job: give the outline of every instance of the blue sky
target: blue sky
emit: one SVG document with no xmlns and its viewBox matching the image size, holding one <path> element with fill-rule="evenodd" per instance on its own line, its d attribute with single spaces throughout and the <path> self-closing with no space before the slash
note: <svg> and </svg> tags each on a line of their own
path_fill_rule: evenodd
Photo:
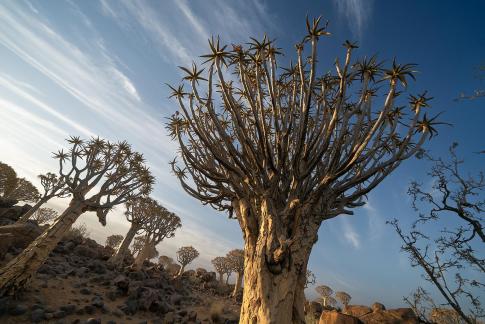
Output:
<svg viewBox="0 0 485 324">
<path fill-rule="evenodd" d="M 484 149 L 485 98 L 466 101 L 452 101 L 462 92 L 468 94 L 485 85 L 475 77 L 476 67 L 485 64 L 485 2 L 476 0 L 458 3 L 454 1 L 304 1 L 295 6 L 293 1 L 168 0 L 164 1 L 1 1 L 0 9 L 0 160 L 14 166 L 19 174 L 37 183 L 36 174 L 57 169 L 50 153 L 64 146 L 63 139 L 70 135 L 86 137 L 97 135 L 112 140 L 128 140 L 136 150 L 144 153 L 157 179 L 153 197 L 182 217 L 183 227 L 176 235 L 159 246 L 161 253 L 173 256 L 177 247 L 191 244 L 202 252 L 193 266 L 209 266 L 210 259 L 243 245 L 237 222 L 228 220 L 226 216 L 203 206 L 183 192 L 169 170 L 168 163 L 175 155 L 176 147 L 166 135 L 163 123 L 176 109 L 176 104 L 168 99 L 168 91 L 164 83 L 178 83 L 182 73 L 176 66 L 189 64 L 207 51 L 207 38 L 216 34 L 229 43 L 246 42 L 250 36 L 261 37 L 265 31 L 283 47 L 287 60 L 294 55 L 293 45 L 305 34 L 304 17 L 322 15 L 330 21 L 329 30 L 333 35 L 320 42 L 320 59 L 322 70 L 329 68 L 335 57 L 343 55 L 342 42 L 347 39 L 359 41 L 358 56 L 377 54 L 383 59 L 419 64 L 417 81 L 408 87 L 411 92 L 429 91 L 433 98 L 432 113 L 444 112 L 443 119 L 454 124 L 443 128 L 427 147 L 434 153 L 444 155 L 451 141 L 460 141 L 460 154 L 466 158 L 472 169 L 483 165 L 483 159 L 471 152 Z M 407 257 L 399 252 L 400 242 L 385 220 L 396 217 L 407 224 L 414 215 L 405 191 L 411 179 L 423 179 L 426 167 L 422 162 L 408 161 L 369 196 L 368 204 L 351 216 L 341 216 L 324 223 L 319 231 L 319 239 L 312 253 L 309 268 L 316 273 L 318 282 L 351 293 L 354 303 L 367 304 L 378 300 L 391 307 L 402 305 L 402 296 L 408 295 L 421 281 L 419 272 L 409 266 Z M 127 232 L 127 225 L 121 209 L 108 216 L 108 225 L 103 228 L 92 214 L 83 215 L 80 220 L 88 225 L 94 238 L 102 242 L 108 234 Z M 58 200 L 49 203 L 60 211 L 65 205 L 65 201 Z"/>
</svg>

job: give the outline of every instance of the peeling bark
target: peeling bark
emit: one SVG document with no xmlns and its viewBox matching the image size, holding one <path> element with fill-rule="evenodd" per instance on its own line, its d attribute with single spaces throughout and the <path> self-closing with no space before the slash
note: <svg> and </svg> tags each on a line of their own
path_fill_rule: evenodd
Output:
<svg viewBox="0 0 485 324">
<path fill-rule="evenodd" d="M 2 268 L 0 270 L 0 296 L 7 295 L 14 295 L 21 289 L 27 285 L 29 281 L 39 268 L 46 260 L 51 252 L 81 214 L 84 212 L 85 204 L 75 201 L 71 201 L 70 205 L 62 214 L 55 223 L 50 226 L 46 231 L 35 240 L 19 255 Z"/>
<path fill-rule="evenodd" d="M 296 226 L 291 238 L 296 244 L 287 244 L 288 237 L 284 237 L 284 226 L 274 219 L 281 220 L 285 217 L 271 215 L 271 204 L 261 203 L 258 217 L 260 224 L 257 232 L 247 232 L 251 237 L 245 237 L 245 256 L 244 289 L 240 318 L 240 323 L 276 323 L 280 324 L 291 323 L 304 323 L 304 288 L 306 281 L 306 273 L 307 265 L 312 246 L 316 241 L 318 226 L 307 223 Z M 237 214 L 241 218 L 253 218 L 245 207 L 246 214 Z M 298 211 L 293 215 L 294 219 L 302 211 Z"/>
</svg>

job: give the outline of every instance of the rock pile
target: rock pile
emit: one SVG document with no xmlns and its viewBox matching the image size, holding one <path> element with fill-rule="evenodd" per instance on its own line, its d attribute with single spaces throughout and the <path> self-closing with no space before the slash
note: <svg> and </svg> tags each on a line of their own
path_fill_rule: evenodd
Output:
<svg viewBox="0 0 485 324">
<path fill-rule="evenodd" d="M 67 237 L 57 245 L 45 263 L 39 269 L 35 279 L 38 288 L 28 293 L 32 297 L 28 300 L 0 299 L 0 322 L 4 322 L 11 317 L 16 317 L 15 323 L 38 323 L 43 321 L 65 323 L 96 323 L 102 319 L 104 323 L 123 323 L 126 318 L 142 318 L 151 319 L 151 323 L 201 323 L 198 313 L 192 309 L 198 305 L 206 305 L 208 302 L 193 292 L 198 291 L 220 293 L 216 274 L 201 268 L 184 273 L 180 278 L 174 279 L 160 266 L 146 261 L 142 269 L 138 271 L 128 266 L 120 270 L 115 269 L 106 262 L 113 252 L 98 244 L 93 240 L 77 236 Z M 39 292 L 43 289 L 54 294 L 56 290 L 69 291 L 72 298 L 61 305 L 52 306 L 40 297 Z"/>
<path fill-rule="evenodd" d="M 359 305 L 349 305 L 341 312 L 334 310 L 329 311 L 323 310 L 320 315 L 319 324 L 418 324 L 419 322 L 413 311 L 409 308 L 402 308 L 386 310 L 385 306 L 380 303 L 375 303 L 370 307 Z M 309 311 L 317 311 L 320 309 L 310 302 L 307 306 Z"/>
</svg>

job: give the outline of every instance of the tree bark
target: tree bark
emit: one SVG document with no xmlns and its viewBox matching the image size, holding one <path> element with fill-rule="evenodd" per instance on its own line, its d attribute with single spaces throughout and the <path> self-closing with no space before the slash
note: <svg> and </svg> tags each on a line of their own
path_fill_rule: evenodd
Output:
<svg viewBox="0 0 485 324">
<path fill-rule="evenodd" d="M 138 231 L 137 227 L 132 225 L 127 233 L 120 246 L 114 255 L 110 257 L 111 258 L 107 261 L 117 267 L 120 267 L 123 263 L 125 257 L 131 243 Z"/>
<path fill-rule="evenodd" d="M 15 294 L 25 286 L 38 269 L 46 260 L 51 252 L 77 219 L 84 212 L 85 204 L 82 202 L 71 200 L 69 206 L 47 230 L 35 240 L 19 255 L 2 268 L 0 270 L 0 296 Z"/>
<path fill-rule="evenodd" d="M 234 289 L 231 295 L 231 297 L 236 297 L 242 286 L 243 273 L 239 273 L 238 271 L 237 276 L 237 277 Z"/>
<path fill-rule="evenodd" d="M 245 237 L 245 263 L 243 301 L 241 306 L 240 323 L 249 324 L 263 323 L 286 324 L 300 324 L 305 323 L 304 308 L 305 297 L 304 292 L 307 265 L 312 246 L 316 242 L 319 225 L 319 221 L 310 221 L 311 217 L 298 217 L 305 220 L 293 228 L 292 238 L 293 243 L 289 246 L 282 249 L 286 250 L 281 253 L 281 235 L 287 233 L 288 228 L 278 223 L 284 216 L 271 214 L 268 204 L 262 203 L 258 219 L 259 223 L 256 232 L 249 222 L 255 216 L 244 212 L 238 216 Z"/>
<path fill-rule="evenodd" d="M 17 222 L 23 223 L 30 219 L 30 218 L 42 205 L 48 201 L 48 199 L 44 198 L 42 198 L 32 207 L 23 215 L 19 218 Z"/>
</svg>

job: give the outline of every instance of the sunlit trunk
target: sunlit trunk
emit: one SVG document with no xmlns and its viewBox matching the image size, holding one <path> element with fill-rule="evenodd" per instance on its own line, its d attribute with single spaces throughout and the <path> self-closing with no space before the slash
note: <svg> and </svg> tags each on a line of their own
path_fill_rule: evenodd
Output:
<svg viewBox="0 0 485 324">
<path fill-rule="evenodd" d="M 138 228 L 137 227 L 132 225 L 127 233 L 124 238 L 123 241 L 114 255 L 110 257 L 109 262 L 114 265 L 118 267 L 122 265 L 124 259 L 129 249 L 129 247 L 136 234 L 138 230 Z"/>
<path fill-rule="evenodd" d="M 22 223 L 27 221 L 42 205 L 48 201 L 48 199 L 46 198 L 42 198 L 32 207 L 23 215 L 17 221 Z"/>
<path fill-rule="evenodd" d="M 179 270 L 178 274 L 175 276 L 177 277 L 181 276 L 184 272 L 185 266 L 186 265 L 182 265 Z"/>
<path fill-rule="evenodd" d="M 78 201 L 72 200 L 68 207 L 46 231 L 35 240 L 20 254 L 12 260 L 0 270 L 0 296 L 8 294 L 14 294 L 28 283 L 32 276 L 36 273 L 38 269 L 46 260 L 51 252 L 62 238 L 67 231 L 71 228 L 73 224 L 84 211 L 85 204 Z"/>
<path fill-rule="evenodd" d="M 234 297 L 236 297 L 242 286 L 243 274 L 238 272 L 237 275 L 237 277 L 234 289 L 231 296 Z"/>
<path fill-rule="evenodd" d="M 304 314 L 304 288 L 306 281 L 306 269 L 311 249 L 316 240 L 318 225 L 310 223 L 306 218 L 306 224 L 298 226 L 292 236 L 294 242 L 280 254 L 278 250 L 279 244 L 278 235 L 285 233 L 283 228 L 278 228 L 278 220 L 283 217 L 272 215 L 268 205 L 263 203 L 258 217 L 259 223 L 256 236 L 245 230 L 245 265 L 243 298 L 240 316 L 240 324 L 272 323 L 277 324 L 296 323 L 300 324 L 305 323 Z M 270 264 L 269 260 L 277 260 L 277 264 Z"/>
</svg>

